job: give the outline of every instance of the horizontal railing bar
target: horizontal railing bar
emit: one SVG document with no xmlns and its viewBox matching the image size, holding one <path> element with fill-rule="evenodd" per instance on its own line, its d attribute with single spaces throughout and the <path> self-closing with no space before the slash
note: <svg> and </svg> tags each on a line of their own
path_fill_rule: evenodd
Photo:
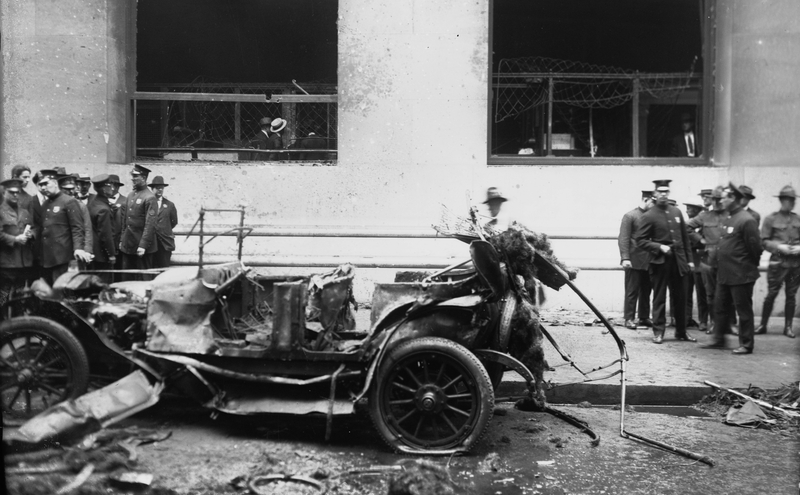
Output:
<svg viewBox="0 0 800 495">
<path fill-rule="evenodd" d="M 134 92 L 131 98 L 135 100 L 175 101 L 206 101 L 237 102 L 270 103 L 264 94 L 219 93 L 190 93 L 168 92 Z"/>
<path fill-rule="evenodd" d="M 389 230 L 335 230 L 313 229 L 275 229 L 254 227 L 254 229 L 247 237 L 294 237 L 363 238 L 374 238 L 447 239 L 448 236 L 420 231 L 403 233 Z M 617 236 L 587 235 L 547 235 L 548 239 L 557 240 L 618 240 Z M 204 229 L 204 235 L 238 236 L 234 233 L 222 234 L 226 229 L 208 229 Z M 196 233 L 190 234 L 188 230 L 183 231 L 175 230 L 175 236 L 200 235 Z"/>
<path fill-rule="evenodd" d="M 666 78 L 680 78 L 701 79 L 701 75 L 692 75 L 700 73 L 644 73 L 620 74 L 598 73 L 569 73 L 565 72 L 561 73 L 545 72 L 518 72 L 516 73 L 494 73 L 492 78 L 500 79 L 524 77 L 529 78 L 533 77 L 546 79 L 553 78 L 554 80 L 565 79 L 643 79 Z"/>
<path fill-rule="evenodd" d="M 192 147 L 136 147 L 137 151 L 144 151 L 151 152 L 155 151 L 172 152 L 209 152 L 213 153 L 234 152 L 244 152 L 262 154 L 269 154 L 273 153 L 282 154 L 311 153 L 336 153 L 337 149 L 264 149 L 242 148 L 214 148 Z"/>
</svg>

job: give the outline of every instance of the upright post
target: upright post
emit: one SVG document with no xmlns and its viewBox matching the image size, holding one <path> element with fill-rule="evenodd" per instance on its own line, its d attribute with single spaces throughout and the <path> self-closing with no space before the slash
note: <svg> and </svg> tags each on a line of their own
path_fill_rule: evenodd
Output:
<svg viewBox="0 0 800 495">
<path fill-rule="evenodd" d="M 546 150 L 546 156 L 552 156 L 552 133 L 553 117 L 552 119 L 553 103 L 554 80 L 551 76 L 548 80 L 549 81 L 548 98 L 548 122 L 547 127 Z"/>
<path fill-rule="evenodd" d="M 636 157 L 640 156 L 639 127 L 639 103 L 640 81 L 638 78 L 633 80 L 632 114 L 632 156 Z"/>
<path fill-rule="evenodd" d="M 201 206 L 199 217 L 200 224 L 199 237 L 199 268 L 202 269 L 203 267 L 203 261 L 204 239 L 204 219 L 205 209 Z"/>
<path fill-rule="evenodd" d="M 243 242 L 243 235 L 244 221 L 245 211 L 244 206 L 240 206 L 241 211 L 240 212 L 240 217 L 239 230 L 237 234 L 238 248 L 238 259 L 241 263 L 242 258 Z"/>
</svg>

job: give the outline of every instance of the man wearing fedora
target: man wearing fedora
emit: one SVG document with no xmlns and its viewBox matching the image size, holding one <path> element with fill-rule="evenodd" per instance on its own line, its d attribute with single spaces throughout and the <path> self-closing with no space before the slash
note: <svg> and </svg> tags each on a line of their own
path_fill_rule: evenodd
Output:
<svg viewBox="0 0 800 495">
<path fill-rule="evenodd" d="M 122 225 L 122 221 L 124 214 L 124 205 L 127 198 L 120 193 L 120 188 L 124 185 L 117 174 L 109 174 L 108 182 L 111 188 L 111 194 L 108 198 L 108 203 L 112 210 L 112 223 L 114 242 L 117 249 L 116 261 L 114 262 L 113 269 L 118 270 L 122 270 L 122 257 L 118 250 L 121 238 Z M 119 277 L 116 275 L 113 278 L 115 282 Z"/>
<path fill-rule="evenodd" d="M 88 207 L 93 229 L 93 250 L 94 258 L 90 268 L 97 270 L 109 270 L 113 268 L 116 261 L 118 246 L 114 241 L 113 222 L 114 214 L 109 202 L 113 187 L 108 174 L 102 174 L 91 179 L 96 194 L 92 194 Z M 111 277 L 103 273 L 100 277 L 109 282 Z"/>
<path fill-rule="evenodd" d="M 745 185 L 741 185 L 737 188 L 744 194 L 744 198 L 742 201 L 742 206 L 745 212 L 749 214 L 756 220 L 757 226 L 760 226 L 761 220 L 760 214 L 748 206 L 750 201 L 756 199 L 751 188 Z"/>
<path fill-rule="evenodd" d="M 269 133 L 270 127 L 273 119 L 269 117 L 264 117 L 259 120 L 260 131 L 246 144 L 252 148 L 262 150 L 267 149 L 271 149 L 271 145 Z M 248 159 L 253 160 L 266 160 L 266 154 L 255 153 L 248 153 Z"/>
<path fill-rule="evenodd" d="M 178 217 L 177 210 L 174 203 L 163 197 L 165 187 L 169 185 L 164 180 L 162 176 L 155 176 L 149 186 L 155 196 L 157 203 L 157 221 L 155 229 L 155 239 L 158 247 L 153 255 L 153 268 L 165 268 L 170 266 L 171 255 L 175 248 L 175 237 L 173 231 L 178 222 Z"/>
<path fill-rule="evenodd" d="M 155 196 L 147 187 L 147 180 L 150 170 L 140 165 L 136 164 L 131 172 L 133 190 L 126 198 L 123 213 L 120 246 L 123 269 L 147 269 L 152 268 L 152 257 L 158 247 L 155 239 L 155 228 L 157 220 L 157 205 Z"/>
<path fill-rule="evenodd" d="M 648 253 L 638 247 L 633 240 L 633 236 L 638 228 L 640 219 L 653 205 L 653 190 L 641 191 L 640 205 L 623 215 L 621 222 L 618 243 L 622 267 L 625 275 L 624 282 L 625 291 L 623 312 L 624 312 L 624 326 L 629 329 L 637 329 L 637 323 L 635 319 L 638 305 L 638 325 L 652 327 L 652 322 L 650 318 L 650 299 L 651 289 Z"/>
<path fill-rule="evenodd" d="M 718 272 L 714 307 L 715 311 L 715 324 L 712 341 L 702 348 L 724 348 L 725 342 L 724 335 L 730 326 L 729 315 L 732 306 L 739 315 L 739 347 L 733 350 L 735 355 L 752 354 L 754 346 L 754 321 L 752 297 L 754 284 L 759 277 L 758 267 L 762 251 L 760 235 L 755 219 L 743 209 L 741 205 L 744 193 L 730 182 L 720 202 L 729 215 L 722 220 L 722 232 L 717 251 Z"/>
<path fill-rule="evenodd" d="M 777 197 L 780 202 L 780 210 L 767 216 L 761 229 L 761 238 L 765 249 L 771 253 L 767 275 L 768 291 L 763 304 L 761 319 L 761 323 L 756 330 L 755 334 L 763 334 L 767 332 L 768 321 L 772 311 L 775 299 L 780 291 L 781 286 L 785 284 L 785 293 L 786 297 L 784 314 L 785 322 L 783 334 L 791 338 L 796 338 L 792 328 L 796 305 L 796 295 L 800 286 L 800 217 L 793 211 L 797 196 L 795 189 L 790 185 L 783 187 Z"/>
<path fill-rule="evenodd" d="M 650 254 L 649 267 L 653 290 L 653 343 L 659 344 L 663 342 L 666 324 L 666 295 L 668 287 L 673 300 L 675 325 L 675 339 L 682 341 L 697 342 L 694 338 L 687 333 L 686 298 L 687 277 L 691 275 L 694 267 L 690 245 L 683 215 L 679 209 L 669 204 L 670 180 L 655 180 L 655 205 L 642 216 L 634 238 L 638 247 Z"/>
<path fill-rule="evenodd" d="M 483 225 L 501 233 L 507 230 L 513 221 L 507 211 L 502 211 L 503 204 L 509 200 L 503 196 L 498 188 L 494 187 L 487 188 L 487 199 L 482 203 L 488 206 L 489 219 Z"/>
</svg>

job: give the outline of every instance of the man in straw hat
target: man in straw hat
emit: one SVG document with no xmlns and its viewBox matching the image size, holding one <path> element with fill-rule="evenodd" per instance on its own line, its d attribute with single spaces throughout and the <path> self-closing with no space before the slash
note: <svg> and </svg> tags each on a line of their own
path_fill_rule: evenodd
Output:
<svg viewBox="0 0 800 495">
<path fill-rule="evenodd" d="M 512 222 L 507 210 L 502 210 L 503 204 L 509 200 L 503 196 L 499 189 L 495 187 L 491 187 L 487 189 L 487 196 L 483 204 L 487 205 L 489 215 L 489 219 L 483 225 L 497 231 L 502 232 L 507 230 Z"/>
<path fill-rule="evenodd" d="M 669 204 L 670 180 L 655 180 L 655 206 L 642 216 L 634 238 L 637 246 L 650 254 L 650 271 L 653 289 L 653 343 L 659 344 L 663 342 L 666 323 L 666 295 L 668 286 L 674 303 L 675 339 L 681 341 L 697 342 L 694 338 L 687 333 L 686 300 L 687 277 L 691 275 L 694 266 L 683 214 L 679 209 Z"/>
<path fill-rule="evenodd" d="M 767 216 L 761 229 L 761 238 L 765 249 L 771 253 L 767 275 L 768 287 L 768 292 L 763 304 L 761 323 L 754 333 L 759 334 L 766 333 L 769 318 L 773 308 L 774 301 L 784 283 L 786 297 L 784 314 L 785 322 L 783 334 L 790 338 L 796 338 L 792 328 L 796 304 L 796 296 L 800 282 L 800 217 L 793 211 L 797 196 L 795 189 L 790 185 L 783 187 L 777 197 L 780 202 L 780 210 Z"/>
<path fill-rule="evenodd" d="M 730 182 L 723 194 L 721 202 L 723 207 L 730 215 L 722 221 L 722 235 L 720 239 L 717 252 L 718 272 L 714 307 L 715 311 L 715 325 L 711 343 L 703 346 L 705 348 L 724 348 L 725 344 L 724 335 L 730 326 L 729 316 L 730 308 L 734 306 L 739 318 L 739 345 L 732 353 L 737 355 L 752 354 L 754 346 L 754 321 L 752 299 L 754 285 L 759 276 L 758 267 L 762 250 L 758 228 L 755 219 L 742 208 L 744 193 Z"/>
<path fill-rule="evenodd" d="M 156 176 L 149 185 L 156 198 L 157 204 L 157 221 L 155 229 L 155 237 L 157 245 L 157 249 L 153 256 L 153 268 L 165 268 L 170 266 L 171 255 L 175 248 L 175 237 L 173 231 L 178 222 L 178 217 L 177 210 L 174 203 L 164 197 L 164 190 L 168 185 L 162 176 Z"/>
</svg>

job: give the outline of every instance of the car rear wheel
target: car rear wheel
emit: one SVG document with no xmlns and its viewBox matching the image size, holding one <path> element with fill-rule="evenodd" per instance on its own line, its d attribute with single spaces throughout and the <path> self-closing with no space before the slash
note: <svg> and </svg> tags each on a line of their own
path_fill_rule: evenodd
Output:
<svg viewBox="0 0 800 495">
<path fill-rule="evenodd" d="M 443 338 L 427 337 L 404 341 L 389 351 L 372 385 L 369 401 L 370 415 L 380 435 L 394 450 L 413 451 L 442 451 L 456 449 L 467 451 L 478 441 L 487 427 L 494 408 L 494 395 L 489 376 L 478 358 L 458 343 Z"/>
<path fill-rule="evenodd" d="M 26 316 L 3 321 L 0 325 L 0 405 L 5 422 L 14 422 L 27 419 L 64 400 L 75 398 L 86 392 L 89 379 L 89 362 L 85 351 L 76 337 L 60 324 L 44 318 Z"/>
</svg>

